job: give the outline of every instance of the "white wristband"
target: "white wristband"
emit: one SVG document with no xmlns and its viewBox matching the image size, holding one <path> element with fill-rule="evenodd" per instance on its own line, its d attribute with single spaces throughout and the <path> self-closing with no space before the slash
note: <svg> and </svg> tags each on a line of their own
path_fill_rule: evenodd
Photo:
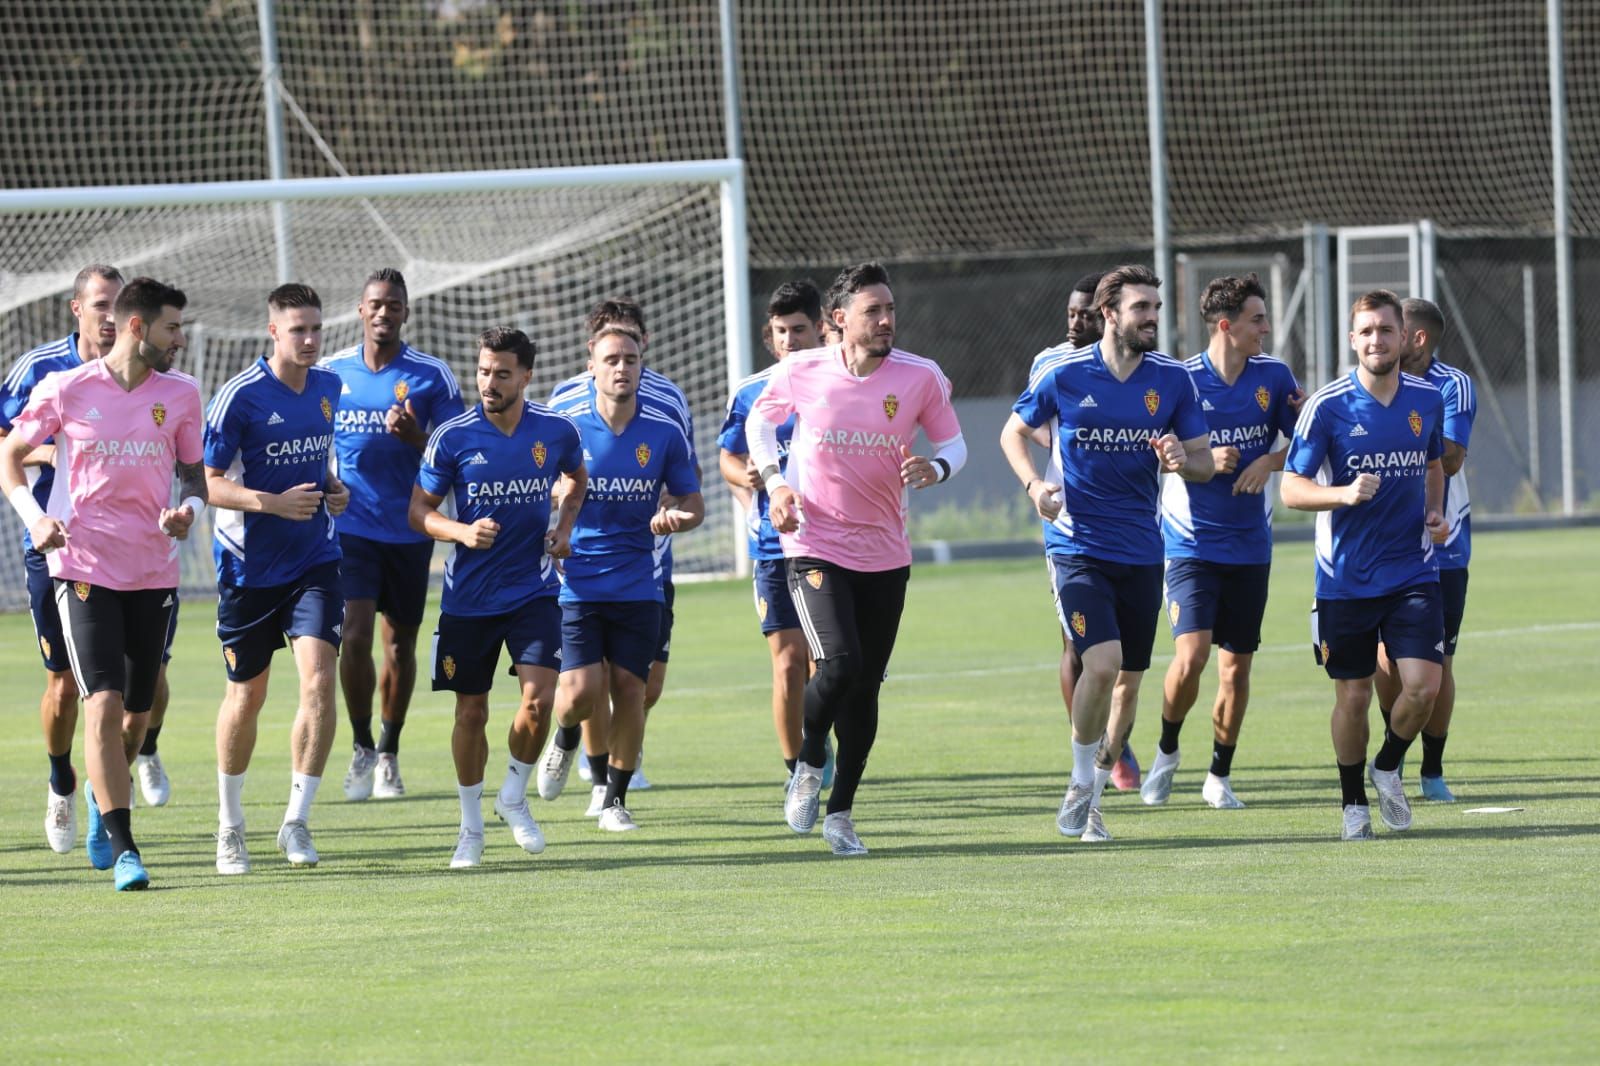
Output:
<svg viewBox="0 0 1600 1066">
<path fill-rule="evenodd" d="M 8 500 L 21 519 L 25 527 L 30 530 L 37 521 L 46 515 L 26 485 L 18 485 L 8 495 Z"/>
<path fill-rule="evenodd" d="M 206 505 L 199 497 L 194 496 L 184 497 L 178 509 L 189 508 L 196 519 L 201 515 Z"/>
<path fill-rule="evenodd" d="M 765 489 L 769 496 L 773 494 L 778 487 L 790 487 L 781 473 L 773 473 L 766 478 L 764 484 Z"/>
</svg>

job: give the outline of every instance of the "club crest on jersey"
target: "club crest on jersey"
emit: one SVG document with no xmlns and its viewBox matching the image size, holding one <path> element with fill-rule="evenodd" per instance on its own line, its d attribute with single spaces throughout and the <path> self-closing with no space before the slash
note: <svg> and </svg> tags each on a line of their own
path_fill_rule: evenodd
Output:
<svg viewBox="0 0 1600 1066">
<path fill-rule="evenodd" d="M 1147 390 L 1144 396 L 1144 404 L 1149 414 L 1152 416 L 1156 415 L 1160 405 L 1160 394 L 1152 388 Z"/>
<path fill-rule="evenodd" d="M 228 669 L 232 671 L 237 669 L 237 656 L 234 648 L 226 645 L 223 649 L 223 656 Z"/>
<path fill-rule="evenodd" d="M 1415 437 L 1420 437 L 1422 429 L 1422 419 L 1418 411 L 1412 409 L 1408 416 L 1408 424 Z"/>
<path fill-rule="evenodd" d="M 403 380 L 394 384 L 393 391 L 396 403 L 403 403 L 408 395 L 410 390 L 409 384 Z"/>
<path fill-rule="evenodd" d="M 78 581 L 73 583 L 73 589 L 80 602 L 86 602 L 89 597 L 91 585 L 87 582 L 82 581 Z"/>
<path fill-rule="evenodd" d="M 332 406 L 330 400 L 326 397 L 322 397 L 320 401 L 320 407 L 326 421 L 332 422 Z"/>
<path fill-rule="evenodd" d="M 1170 603 L 1169 615 L 1170 619 L 1170 624 L 1175 627 L 1179 623 L 1180 615 L 1180 603 L 1175 600 Z"/>
<path fill-rule="evenodd" d="M 163 426 L 166 419 L 166 409 L 163 403 L 157 402 L 151 406 L 151 414 L 154 422 L 157 427 Z"/>
<path fill-rule="evenodd" d="M 542 469 L 547 457 L 547 450 L 546 446 L 542 441 L 538 441 L 532 448 L 531 454 L 536 466 Z"/>
<path fill-rule="evenodd" d="M 1074 634 L 1082 639 L 1086 634 L 1086 619 L 1082 613 L 1075 611 L 1070 617 L 1069 624 Z"/>
<path fill-rule="evenodd" d="M 452 656 L 446 655 L 443 659 L 441 665 L 447 680 L 453 680 L 458 666 Z"/>
<path fill-rule="evenodd" d="M 641 468 L 646 467 L 651 457 L 651 451 L 648 445 L 641 443 L 635 448 L 635 457 L 638 464 Z"/>
<path fill-rule="evenodd" d="M 1258 386 L 1255 392 L 1255 398 L 1258 405 L 1263 412 L 1267 411 L 1270 405 L 1271 398 L 1270 391 L 1264 386 Z"/>
<path fill-rule="evenodd" d="M 819 590 L 822 586 L 824 576 L 822 571 L 818 570 L 810 570 L 805 575 L 805 579 L 810 586 L 815 590 Z"/>
<path fill-rule="evenodd" d="M 892 420 L 896 415 L 898 411 L 898 397 L 894 394 L 887 394 L 883 401 L 883 409 L 887 417 Z"/>
</svg>

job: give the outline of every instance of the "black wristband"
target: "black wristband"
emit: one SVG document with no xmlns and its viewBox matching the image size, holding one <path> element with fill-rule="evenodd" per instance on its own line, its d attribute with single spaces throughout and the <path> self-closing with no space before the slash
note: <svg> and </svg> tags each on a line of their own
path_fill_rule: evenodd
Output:
<svg viewBox="0 0 1600 1066">
<path fill-rule="evenodd" d="M 939 457 L 935 457 L 930 461 L 934 464 L 937 464 L 941 471 L 941 475 L 937 478 L 937 482 L 943 482 L 949 479 L 951 475 L 951 464 L 946 460 Z"/>
<path fill-rule="evenodd" d="M 1040 481 L 1041 479 L 1037 477 L 1029 480 L 1025 485 L 1025 494 L 1031 495 L 1031 489 L 1032 485 Z"/>
</svg>

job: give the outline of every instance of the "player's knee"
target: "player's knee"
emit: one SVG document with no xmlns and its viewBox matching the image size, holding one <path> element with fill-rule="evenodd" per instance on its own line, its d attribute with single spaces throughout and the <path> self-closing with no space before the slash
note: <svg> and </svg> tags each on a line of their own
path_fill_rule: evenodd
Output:
<svg viewBox="0 0 1600 1066">
<path fill-rule="evenodd" d="M 476 732 L 482 732 L 486 730 L 488 719 L 488 706 L 486 700 L 462 700 L 457 702 L 455 713 L 455 722 L 458 727 Z"/>
<path fill-rule="evenodd" d="M 66 671 L 47 671 L 46 694 L 47 700 L 56 706 L 58 713 L 67 713 L 75 710 L 79 694 L 75 679 L 71 673 Z"/>
<path fill-rule="evenodd" d="M 815 675 L 812 681 L 820 695 L 826 700 L 834 700 L 846 693 L 854 683 L 861 670 L 860 656 L 847 652 L 842 652 L 818 661 Z"/>
<path fill-rule="evenodd" d="M 1115 642 L 1107 642 L 1088 649 L 1081 657 L 1078 666 L 1078 673 L 1081 682 L 1109 689 L 1114 685 L 1120 669 L 1120 645 Z"/>
<path fill-rule="evenodd" d="M 1239 695 L 1248 693 L 1250 673 L 1248 665 L 1229 658 L 1224 658 L 1219 664 L 1219 685 L 1224 692 Z"/>
<path fill-rule="evenodd" d="M 1431 677 L 1420 679 L 1412 679 L 1403 683 L 1403 695 L 1415 705 L 1431 708 L 1437 699 L 1440 689 L 1440 678 L 1436 673 Z"/>
</svg>

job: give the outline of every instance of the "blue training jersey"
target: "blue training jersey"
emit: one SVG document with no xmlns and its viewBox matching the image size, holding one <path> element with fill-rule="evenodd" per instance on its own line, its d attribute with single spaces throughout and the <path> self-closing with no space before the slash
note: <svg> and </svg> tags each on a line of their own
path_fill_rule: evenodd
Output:
<svg viewBox="0 0 1600 1066">
<path fill-rule="evenodd" d="M 61 339 L 35 348 L 19 358 L 0 384 L 0 428 L 9 433 L 15 420 L 27 405 L 32 391 L 46 376 L 57 371 L 73 369 L 84 364 L 77 347 L 78 334 L 74 332 Z M 41 508 L 47 509 L 55 478 L 55 467 L 51 465 L 26 467 L 25 471 L 33 496 Z M 31 531 L 23 529 L 22 542 L 25 549 L 32 549 Z"/>
<path fill-rule="evenodd" d="M 1185 441 L 1208 433 L 1193 382 L 1181 362 L 1159 353 L 1146 353 L 1126 381 L 1119 381 L 1105 366 L 1098 343 L 1082 349 L 1055 349 L 1038 360 L 1034 375 L 1013 409 L 1029 427 L 1053 426 L 1054 470 L 1059 469 L 1064 506 L 1055 521 L 1046 526 L 1045 545 L 1048 554 L 1087 556 L 1111 562 L 1140 565 L 1161 563 L 1162 547 L 1157 514 L 1159 462 L 1150 441 L 1170 431 Z"/>
<path fill-rule="evenodd" d="M 381 370 L 373 371 L 365 362 L 363 344 L 333 355 L 321 365 L 342 379 L 340 407 L 336 413 L 334 446 L 335 472 L 351 493 L 349 508 L 335 520 L 338 532 L 390 543 L 415 543 L 429 538 L 411 531 L 408 520 L 410 494 L 423 453 L 386 430 L 386 416 L 391 406 L 410 404 L 420 427 L 428 433 L 463 412 L 463 402 L 455 376 L 444 362 L 403 344 L 400 353 Z"/>
<path fill-rule="evenodd" d="M 571 557 L 565 562 L 561 602 L 587 602 L 664 600 L 662 585 L 667 576 L 659 562 L 649 525 L 663 490 L 677 497 L 699 491 L 689 440 L 679 422 L 644 403 L 637 404 L 634 417 L 620 434 L 614 434 L 588 398 L 579 394 L 558 408 L 575 421 L 583 438 L 583 454 L 589 477 L 587 493 L 575 524 Z"/>
<path fill-rule="evenodd" d="M 320 367 L 310 367 L 304 391 L 296 393 L 276 377 L 264 356 L 219 389 L 206 412 L 204 464 L 226 471 L 227 478 L 250 489 L 277 494 L 308 482 L 325 491 L 334 435 L 334 418 L 340 402 L 340 377 Z M 309 520 L 297 521 L 266 514 L 216 509 L 214 551 L 219 584 L 235 587 L 268 587 L 290 583 L 313 567 L 341 559 L 334 523 L 324 503 Z"/>
<path fill-rule="evenodd" d="M 584 460 L 578 428 L 570 418 L 525 400 L 520 420 L 509 437 L 490 421 L 480 405 L 439 426 L 431 435 L 415 482 L 430 494 L 454 497 L 457 520 L 469 524 L 488 517 L 501 526 L 491 547 L 480 551 L 456 544 L 446 564 L 441 612 L 462 617 L 505 614 L 534 598 L 557 595 L 558 581 L 553 562 L 543 549 L 551 515 L 551 492 L 559 476 L 577 470 Z"/>
<path fill-rule="evenodd" d="M 1303 405 L 1284 469 L 1324 485 L 1348 485 L 1365 472 L 1381 478 L 1377 494 L 1367 502 L 1316 513 L 1316 597 L 1324 599 L 1357 599 L 1388 595 L 1437 578 L 1434 547 L 1425 526 L 1427 464 L 1442 455 L 1443 402 L 1438 390 L 1421 378 L 1402 373 L 1397 393 L 1388 406 L 1379 403 L 1361 384 L 1355 370 L 1321 388 Z"/>
<path fill-rule="evenodd" d="M 1207 352 L 1201 352 L 1183 363 L 1193 379 L 1210 432 L 1211 447 L 1236 447 L 1241 455 L 1233 473 L 1217 473 L 1210 482 L 1190 483 L 1174 475 L 1165 476 L 1161 496 L 1161 525 L 1167 558 L 1192 558 L 1220 564 L 1241 565 L 1270 563 L 1272 552 L 1272 501 L 1270 493 L 1234 494 L 1238 474 L 1250 464 L 1270 452 L 1280 434 L 1286 442 L 1292 437 L 1297 414 L 1288 401 L 1299 388 L 1290 368 L 1280 360 L 1266 355 L 1250 356 L 1234 384 L 1229 385 L 1213 365 Z"/>
<path fill-rule="evenodd" d="M 730 398 L 726 416 L 718 437 L 718 447 L 736 455 L 748 455 L 749 448 L 746 432 L 746 423 L 753 404 L 767 386 L 775 369 L 775 364 L 743 380 L 737 387 Z M 747 546 L 750 559 L 760 561 L 780 560 L 784 557 L 779 535 L 770 521 L 768 492 L 762 490 L 755 493 L 747 518 Z M 786 471 L 789 448 L 798 415 L 792 414 L 779 427 L 777 432 L 780 471 Z"/>
<path fill-rule="evenodd" d="M 1426 380 L 1440 390 L 1444 406 L 1443 438 L 1457 444 L 1464 450 L 1468 449 L 1476 412 L 1475 390 L 1471 379 L 1466 373 L 1435 358 L 1425 372 Z M 1463 569 L 1469 566 L 1471 550 L 1470 527 L 1470 504 L 1467 481 L 1463 470 L 1447 478 L 1444 516 L 1450 530 L 1445 543 L 1434 548 L 1440 570 Z"/>
</svg>

